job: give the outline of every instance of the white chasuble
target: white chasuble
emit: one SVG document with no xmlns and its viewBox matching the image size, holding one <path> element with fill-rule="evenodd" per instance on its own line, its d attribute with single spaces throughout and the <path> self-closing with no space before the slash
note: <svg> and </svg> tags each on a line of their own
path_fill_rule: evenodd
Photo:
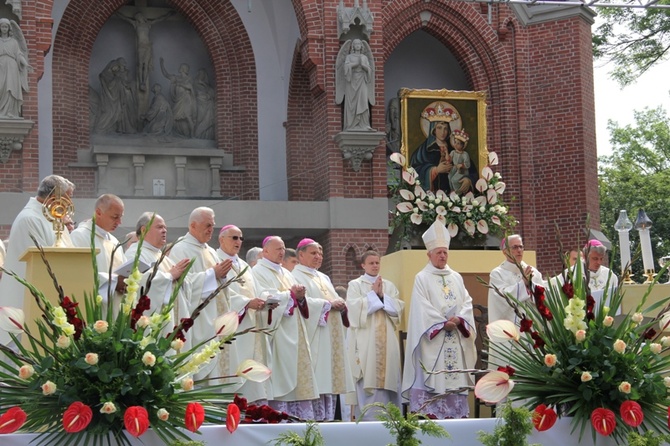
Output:
<svg viewBox="0 0 670 446">
<path fill-rule="evenodd" d="M 530 292 L 527 288 L 521 271 L 516 264 L 506 260 L 501 264 L 492 270 L 490 274 L 490 285 L 496 287 L 503 293 L 511 296 L 520 302 L 525 302 L 531 298 Z M 518 323 L 517 318 L 512 307 L 508 304 L 506 300 L 493 289 L 488 289 L 488 321 L 491 322 L 503 319 Z M 538 285 L 545 286 L 540 273 L 534 268 L 532 268 L 532 282 Z M 524 269 L 528 266 L 525 262 L 521 262 L 521 268 Z"/>
</svg>

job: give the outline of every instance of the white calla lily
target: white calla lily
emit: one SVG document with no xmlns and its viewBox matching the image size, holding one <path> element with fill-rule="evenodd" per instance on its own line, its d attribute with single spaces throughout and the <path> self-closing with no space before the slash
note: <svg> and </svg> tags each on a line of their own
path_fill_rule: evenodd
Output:
<svg viewBox="0 0 670 446">
<path fill-rule="evenodd" d="M 483 376 L 477 383 L 475 387 L 475 395 L 480 399 L 488 403 L 497 403 L 504 399 L 510 393 L 514 386 L 514 382 L 507 373 L 499 371 L 492 371 Z"/>
<path fill-rule="evenodd" d="M 235 334 L 239 325 L 239 318 L 237 312 L 231 311 L 223 314 L 215 319 L 215 334 L 217 337 L 226 338 Z"/>
</svg>

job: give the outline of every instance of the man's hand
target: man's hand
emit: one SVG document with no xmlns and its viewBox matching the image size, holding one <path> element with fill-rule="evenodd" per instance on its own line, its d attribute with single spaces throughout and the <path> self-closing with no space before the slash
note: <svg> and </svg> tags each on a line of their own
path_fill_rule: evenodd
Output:
<svg viewBox="0 0 670 446">
<path fill-rule="evenodd" d="M 265 301 L 262 299 L 258 298 L 254 298 L 250 300 L 246 306 L 247 309 L 260 310 L 265 306 Z"/>
<path fill-rule="evenodd" d="M 177 281 L 182 275 L 190 263 L 190 259 L 186 258 L 181 260 L 170 269 L 170 271 L 169 271 L 173 278 L 173 281 Z"/>
<path fill-rule="evenodd" d="M 383 300 L 384 293 L 383 292 L 383 281 L 381 276 L 378 276 L 372 286 L 372 290 L 379 298 Z"/>
<path fill-rule="evenodd" d="M 232 267 L 232 261 L 231 259 L 227 259 L 223 261 L 216 264 L 213 268 L 217 279 L 220 279 L 226 276 L 231 269 Z"/>
<path fill-rule="evenodd" d="M 296 284 L 291 287 L 291 291 L 296 298 L 300 301 L 302 301 L 305 297 L 305 287 L 302 285 Z"/>
<path fill-rule="evenodd" d="M 115 290 L 117 293 L 124 294 L 126 291 L 126 286 L 127 286 L 125 282 L 126 277 L 122 276 L 118 275 L 120 276 L 117 276 L 117 281 L 116 285 Z"/>
<path fill-rule="evenodd" d="M 344 300 L 340 299 L 339 299 L 331 302 L 331 308 L 337 311 L 342 311 L 346 309 L 346 304 Z"/>
</svg>

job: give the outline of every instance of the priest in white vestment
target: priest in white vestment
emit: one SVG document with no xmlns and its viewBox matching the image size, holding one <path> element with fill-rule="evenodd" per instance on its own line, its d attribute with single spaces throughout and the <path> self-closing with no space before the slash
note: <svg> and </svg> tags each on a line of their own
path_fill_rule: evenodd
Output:
<svg viewBox="0 0 670 446">
<path fill-rule="evenodd" d="M 350 325 L 347 341 L 349 361 L 356 390 L 356 401 L 350 403 L 356 405 L 356 419 L 363 421 L 377 421 L 375 409 L 369 409 L 361 419 L 360 412 L 368 404 L 376 403 L 401 405 L 400 391 L 401 379 L 401 366 L 398 330 L 402 318 L 404 303 L 400 298 L 398 290 L 394 284 L 380 276 L 380 255 L 374 251 L 367 251 L 362 255 L 361 264 L 365 274 L 349 282 L 346 300 Z"/>
<path fill-rule="evenodd" d="M 245 309 L 241 317 L 238 331 L 255 328 L 260 329 L 271 330 L 276 327 L 277 322 L 273 322 L 269 315 L 270 310 L 277 308 L 277 304 L 266 304 L 265 299 L 261 298 L 251 269 L 247 263 L 238 256 L 244 240 L 242 231 L 235 225 L 225 225 L 220 231 L 218 239 L 219 243 L 218 255 L 221 260 L 231 259 L 232 267 L 228 274 L 227 279 L 231 279 L 243 272 L 242 280 L 231 284 L 228 291 L 231 302 L 239 301 L 240 305 L 244 304 Z M 235 364 L 239 364 L 248 359 L 256 360 L 271 369 L 269 360 L 270 336 L 264 333 L 256 332 L 251 332 L 235 338 L 238 356 Z M 247 379 L 238 391 L 251 404 L 267 404 L 270 385 L 270 380 L 259 383 Z"/>
<path fill-rule="evenodd" d="M 491 287 L 496 287 L 499 292 L 492 288 L 488 289 L 488 321 L 493 322 L 501 319 L 519 323 L 513 308 L 509 304 L 499 293 L 500 292 L 515 299 L 520 302 L 528 301 L 531 297 L 530 282 L 541 286 L 545 286 L 541 273 L 537 269 L 523 261 L 524 251 L 523 241 L 520 235 L 516 234 L 505 238 L 500 246 L 506 260 L 491 271 L 489 282 Z"/>
<path fill-rule="evenodd" d="M 97 199 L 95 205 L 95 216 L 94 243 L 98 251 L 96 258 L 100 287 L 99 292 L 103 299 L 105 309 L 108 297 L 112 296 L 112 306 L 114 314 L 118 311 L 125 289 L 124 276 L 118 275 L 114 272 L 126 262 L 126 258 L 117 238 L 112 233 L 121 224 L 124 213 L 124 203 L 118 196 L 111 194 L 104 194 Z M 70 235 L 74 246 L 84 248 L 91 248 L 91 233 L 93 224 L 93 220 L 87 220 L 79 225 Z"/>
<path fill-rule="evenodd" d="M 172 248 L 169 255 L 171 260 L 178 262 L 184 259 L 195 259 L 189 273 L 206 273 L 207 280 L 216 279 L 217 285 L 224 283 L 232 264 L 230 260 L 220 261 L 216 252 L 208 243 L 212 236 L 215 225 L 215 215 L 212 209 L 205 207 L 199 207 L 192 211 L 189 217 L 189 232 L 176 243 Z M 225 288 L 207 305 L 195 320 L 192 327 L 186 336 L 191 338 L 191 345 L 195 346 L 204 341 L 209 341 L 215 334 L 215 321 L 217 317 L 231 311 L 239 313 L 245 308 L 232 308 Z M 195 376 L 196 380 L 205 379 L 215 379 L 234 376 L 236 372 L 236 366 L 230 358 L 236 358 L 236 342 L 225 345 L 218 355 L 207 364 L 203 366 Z M 223 380 L 231 385 L 225 391 L 235 392 L 242 384 L 242 380 L 235 377 Z M 187 310 L 191 315 L 200 302 L 196 299 L 191 299 L 192 307 Z"/>
<path fill-rule="evenodd" d="M 25 207 L 16 217 L 11 227 L 3 269 L 12 272 L 25 279 L 26 263 L 18 260 L 28 248 L 35 245 L 30 236 L 31 234 L 41 247 L 52 247 L 56 240 L 53 224 L 46 219 L 43 213 L 42 206 L 46 199 L 59 187 L 61 192 L 70 198 L 75 188 L 73 183 L 59 175 L 49 175 L 41 181 L 35 197 L 31 197 Z M 3 274 L 0 280 L 0 306 L 5 306 L 23 309 L 24 303 L 25 287 L 9 274 Z M 8 333 L 0 329 L 0 342 L 7 345 L 11 340 Z M 62 239 L 65 246 L 71 247 L 72 243 L 67 231 L 62 231 Z"/>
<path fill-rule="evenodd" d="M 140 285 L 146 290 L 147 281 L 154 269 L 153 265 L 161 259 L 163 249 L 167 242 L 167 226 L 162 216 L 149 212 L 145 212 L 139 218 L 136 225 L 136 233 L 138 237 L 144 233 L 144 238 L 139 255 L 139 259 L 146 264 L 152 266 L 143 275 Z M 170 303 L 176 285 L 190 263 L 189 259 L 184 259 L 176 263 L 167 257 L 163 257 L 153 278 L 147 295 L 150 300 L 150 309 L 143 314 L 148 316 L 162 312 L 164 307 Z M 192 307 L 191 298 L 191 282 L 188 278 L 184 278 L 182 285 L 173 303 L 173 307 L 169 313 L 170 320 L 165 322 L 161 333 L 153 335 L 164 337 L 170 334 L 178 324 L 180 319 L 191 317 L 188 309 Z M 216 288 L 216 280 L 211 280 L 210 289 L 198 288 L 202 294 L 192 298 L 197 299 L 196 304 L 210 292 Z M 136 241 L 135 243 L 131 244 L 126 252 L 127 259 L 134 259 L 139 245 Z M 186 352 L 190 347 L 190 343 L 186 342 L 181 350 Z M 151 221 L 151 227 L 147 226 Z"/>
<path fill-rule="evenodd" d="M 317 421 L 330 421 L 334 420 L 338 395 L 343 395 L 354 391 L 354 386 L 346 348 L 345 333 L 349 323 L 345 301 L 336 292 L 329 277 L 317 270 L 321 267 L 323 259 L 323 253 L 321 245 L 308 237 L 299 242 L 296 250 L 299 264 L 293 269 L 292 274 L 299 283 L 305 286 L 307 295 L 313 298 L 323 299 L 330 303 L 330 309 L 327 320 L 327 325 L 318 328 L 309 340 L 323 412 L 317 414 Z"/>
<path fill-rule="evenodd" d="M 271 378 L 272 394 L 269 405 L 275 409 L 305 420 L 315 420 L 318 414 L 320 400 L 309 340 L 320 326 L 325 326 L 325 313 L 330 309 L 330 304 L 324 300 L 307 297 L 304 285 L 300 285 L 289 271 L 281 266 L 285 250 L 285 245 L 282 239 L 276 236 L 268 236 L 263 243 L 263 256 L 252 269 L 259 290 L 279 299 L 279 305 L 272 313 L 272 319 L 278 323 L 271 339 L 271 354 L 272 374 Z"/>
<path fill-rule="evenodd" d="M 469 410 L 467 398 L 469 386 L 474 384 L 472 377 L 465 372 L 427 374 L 423 368 L 430 372 L 453 371 L 474 368 L 476 360 L 475 338 L 476 334 L 471 297 L 465 287 L 461 276 L 447 265 L 450 236 L 442 223 L 437 221 L 421 236 L 428 251 L 429 263 L 416 275 L 411 298 L 402 389 L 402 396 L 409 401 L 411 411 L 431 415 L 441 419 L 468 418 Z"/>
</svg>

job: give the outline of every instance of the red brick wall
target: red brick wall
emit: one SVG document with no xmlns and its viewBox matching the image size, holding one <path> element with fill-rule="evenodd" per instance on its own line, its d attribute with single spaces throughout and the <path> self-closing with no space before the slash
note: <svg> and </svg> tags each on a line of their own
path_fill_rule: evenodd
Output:
<svg viewBox="0 0 670 446">
<path fill-rule="evenodd" d="M 170 4 L 186 18 L 198 33 L 209 52 L 215 72 L 217 93 L 217 139 L 219 148 L 234 154 L 234 165 L 247 167 L 243 173 L 222 175 L 222 194 L 229 196 L 244 195 L 245 199 L 258 199 L 258 159 L 256 70 L 250 42 L 243 24 L 234 8 L 230 2 L 214 2 L 203 0 L 175 0 Z M 126 0 L 111 0 L 104 2 L 91 2 L 87 0 L 72 0 L 65 12 L 59 27 L 54 44 L 54 171 L 67 177 L 77 184 L 78 196 L 95 196 L 94 168 L 73 168 L 69 165 L 75 161 L 77 150 L 86 150 L 90 146 L 88 126 L 88 62 L 98 32 L 113 12 L 125 4 Z"/>
</svg>

